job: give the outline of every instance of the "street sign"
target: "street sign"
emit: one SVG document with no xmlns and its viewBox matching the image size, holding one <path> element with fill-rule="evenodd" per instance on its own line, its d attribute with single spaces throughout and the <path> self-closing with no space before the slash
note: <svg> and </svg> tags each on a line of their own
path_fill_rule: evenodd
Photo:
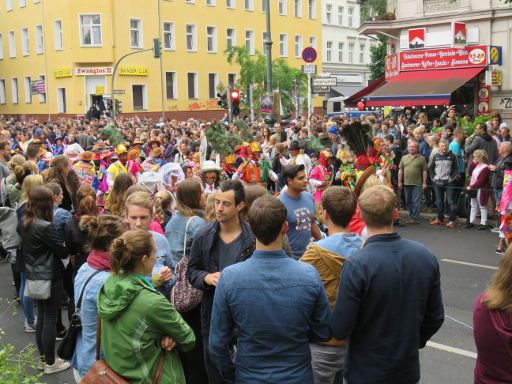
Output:
<svg viewBox="0 0 512 384">
<path fill-rule="evenodd" d="M 313 79 L 313 86 L 322 86 L 326 87 L 335 86 L 337 85 L 337 78 L 335 77 L 319 77 Z"/>
<path fill-rule="evenodd" d="M 113 90 L 113 94 L 116 95 L 121 95 L 125 94 L 125 90 Z"/>
<path fill-rule="evenodd" d="M 220 81 L 216 86 L 216 90 L 220 95 L 224 95 L 226 92 L 227 91 L 226 88 L 222 82 Z"/>
<path fill-rule="evenodd" d="M 317 70 L 317 66 L 312 64 L 305 64 L 307 65 L 302 65 L 302 73 L 312 75 L 312 74 L 316 74 Z"/>
<path fill-rule="evenodd" d="M 331 87 L 327 86 L 317 86 L 313 85 L 312 92 L 315 94 L 322 94 L 329 93 L 331 89 Z"/>
<path fill-rule="evenodd" d="M 312 47 L 305 47 L 302 52 L 302 56 L 303 60 L 307 63 L 312 63 L 316 60 L 317 56 L 317 54 L 316 50 Z"/>
<path fill-rule="evenodd" d="M 494 86 L 501 86 L 502 84 L 502 71 L 500 70 L 495 70 L 491 71 L 491 85 Z"/>
</svg>

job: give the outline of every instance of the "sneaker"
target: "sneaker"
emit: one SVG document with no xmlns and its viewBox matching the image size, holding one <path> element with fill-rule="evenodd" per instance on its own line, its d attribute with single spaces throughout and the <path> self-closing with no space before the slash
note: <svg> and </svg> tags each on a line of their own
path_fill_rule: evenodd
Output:
<svg viewBox="0 0 512 384">
<path fill-rule="evenodd" d="M 454 221 L 449 221 L 446 225 L 447 228 L 454 228 L 456 224 L 455 223 Z"/>
<path fill-rule="evenodd" d="M 405 224 L 410 225 L 419 224 L 419 222 L 412 219 L 407 219 L 409 220 L 406 220 Z"/>
<path fill-rule="evenodd" d="M 45 365 L 44 361 L 40 360 L 39 361 L 37 365 L 37 370 L 42 371 L 44 371 L 45 367 Z"/>
<path fill-rule="evenodd" d="M 70 363 L 59 358 L 55 358 L 55 361 L 53 365 L 44 364 L 44 373 L 48 375 L 66 370 L 70 367 Z"/>
<path fill-rule="evenodd" d="M 57 331 L 56 338 L 57 341 L 61 341 L 65 338 L 67 331 L 64 327 L 64 329 L 60 331 Z"/>
<path fill-rule="evenodd" d="M 500 232 L 500 228 L 499 227 L 495 227 L 490 230 L 492 233 L 498 233 Z"/>
<path fill-rule="evenodd" d="M 436 226 L 438 225 L 442 225 L 444 222 L 436 218 L 436 219 L 430 222 L 430 224 Z"/>
<path fill-rule="evenodd" d="M 24 328 L 26 333 L 34 333 L 36 332 L 35 325 L 35 324 L 33 325 L 25 325 L 25 327 Z"/>
<path fill-rule="evenodd" d="M 502 249 L 496 249 L 496 254 L 499 255 L 503 256 L 505 253 L 506 252 Z"/>
</svg>

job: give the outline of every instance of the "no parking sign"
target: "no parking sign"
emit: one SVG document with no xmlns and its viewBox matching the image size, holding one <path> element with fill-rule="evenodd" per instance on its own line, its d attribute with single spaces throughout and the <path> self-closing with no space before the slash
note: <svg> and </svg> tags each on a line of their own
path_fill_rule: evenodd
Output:
<svg viewBox="0 0 512 384">
<path fill-rule="evenodd" d="M 305 47 L 302 52 L 302 56 L 303 60 L 307 63 L 311 63 L 315 61 L 317 57 L 317 53 L 315 49 L 312 47 Z"/>
</svg>

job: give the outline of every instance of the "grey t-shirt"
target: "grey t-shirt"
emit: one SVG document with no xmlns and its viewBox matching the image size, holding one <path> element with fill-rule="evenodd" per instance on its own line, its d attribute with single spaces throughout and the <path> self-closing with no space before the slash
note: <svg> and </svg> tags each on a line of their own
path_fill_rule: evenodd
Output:
<svg viewBox="0 0 512 384">
<path fill-rule="evenodd" d="M 0 162 L 0 179 L 2 179 L 6 177 L 10 174 L 10 171 L 4 163 Z"/>
<path fill-rule="evenodd" d="M 219 246 L 219 270 L 221 271 L 225 268 L 236 263 L 237 256 L 241 253 L 242 239 L 242 234 L 241 234 L 231 242 L 227 244 L 223 241 L 221 237 L 219 237 L 218 248 Z"/>
</svg>

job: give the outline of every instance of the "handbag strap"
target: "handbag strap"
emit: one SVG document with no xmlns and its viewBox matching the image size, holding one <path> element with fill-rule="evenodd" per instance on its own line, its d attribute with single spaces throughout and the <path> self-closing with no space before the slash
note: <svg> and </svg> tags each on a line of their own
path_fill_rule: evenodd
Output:
<svg viewBox="0 0 512 384">
<path fill-rule="evenodd" d="M 101 270 L 97 270 L 88 277 L 82 289 L 78 300 L 77 303 L 75 312 L 79 312 L 79 310 L 80 310 L 84 292 L 86 287 L 93 277 L 97 275 L 99 273 L 103 271 L 105 271 L 105 269 L 99 269 Z"/>
<path fill-rule="evenodd" d="M 195 217 L 193 216 L 189 218 L 186 224 L 184 239 L 183 256 L 183 257 L 186 256 L 186 252 L 187 238 L 187 233 L 190 221 Z"/>
<path fill-rule="evenodd" d="M 162 349 L 155 374 L 152 381 L 152 384 L 159 384 L 163 371 L 164 363 L 165 361 L 166 351 Z M 99 315 L 97 318 L 97 323 L 96 346 L 96 361 L 100 360 L 101 335 L 101 319 Z"/>
</svg>

